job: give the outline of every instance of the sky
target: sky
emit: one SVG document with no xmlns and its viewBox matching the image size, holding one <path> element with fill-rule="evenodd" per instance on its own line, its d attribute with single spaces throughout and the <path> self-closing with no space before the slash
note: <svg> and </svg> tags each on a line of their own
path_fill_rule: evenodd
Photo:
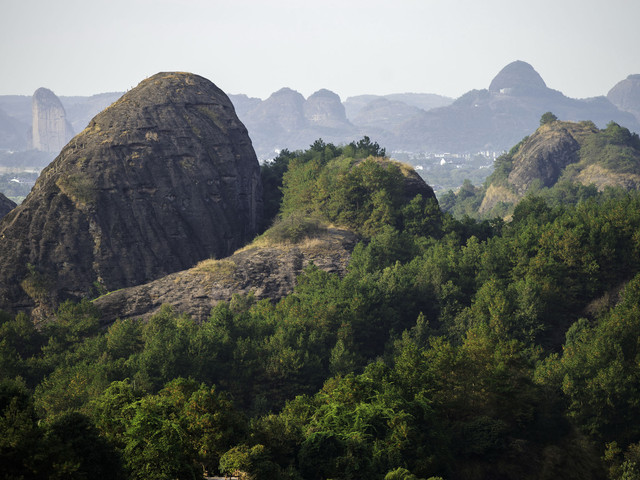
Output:
<svg viewBox="0 0 640 480">
<path fill-rule="evenodd" d="M 343 99 L 359 94 L 434 93 L 456 98 L 470 90 L 487 88 L 495 75 L 511 61 L 522 60 L 532 65 L 550 87 L 576 99 L 602 95 L 630 74 L 640 74 L 640 0 L 339 0 L 106 0 L 0 0 L 0 95 L 16 94 L 31 95 L 39 86 L 48 88 L 58 95 L 84 95 L 129 90 L 144 79 L 160 71 L 186 71 L 205 76 L 228 94 L 242 93 L 263 99 L 283 87 L 294 88 L 306 97 L 323 87 L 335 92 Z"/>
</svg>

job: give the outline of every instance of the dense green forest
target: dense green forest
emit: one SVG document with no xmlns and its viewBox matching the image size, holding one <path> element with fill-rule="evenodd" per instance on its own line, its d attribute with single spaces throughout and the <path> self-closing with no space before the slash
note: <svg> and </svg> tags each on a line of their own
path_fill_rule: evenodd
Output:
<svg viewBox="0 0 640 480">
<path fill-rule="evenodd" d="M 304 152 L 287 152 L 263 166 L 266 211 L 281 241 L 300 241 L 328 222 L 350 227 L 361 236 L 344 278 L 309 266 L 292 294 L 274 303 L 239 295 L 214 307 L 208 321 L 199 324 L 166 308 L 147 322 L 119 320 L 104 329 L 90 300 L 62 304 L 53 318 L 36 328 L 26 314 L 0 317 L 0 476 L 4 478 L 39 478 L 190 479 L 220 473 L 258 479 L 558 479 L 640 479 L 640 193 L 615 190 L 575 197 L 575 202 L 554 202 L 531 194 L 516 206 L 511 221 L 458 219 L 440 210 L 435 200 L 402 195 L 403 166 L 384 159 L 384 150 L 368 139 L 340 147 L 318 141 Z"/>
</svg>

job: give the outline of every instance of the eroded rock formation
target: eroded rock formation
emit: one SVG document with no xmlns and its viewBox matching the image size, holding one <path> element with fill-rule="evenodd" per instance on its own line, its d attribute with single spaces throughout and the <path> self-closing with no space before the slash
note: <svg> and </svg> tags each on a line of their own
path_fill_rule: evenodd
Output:
<svg viewBox="0 0 640 480">
<path fill-rule="evenodd" d="M 68 143 L 59 155 L 43 172 L 26 200 L 0 222 L 0 307 L 13 310 L 40 305 L 54 305 L 64 298 L 79 298 L 95 290 L 111 290 L 141 284 L 191 266 L 204 259 L 229 255 L 255 235 L 262 215 L 262 197 L 259 166 L 245 127 L 238 119 L 229 98 L 210 81 L 189 73 L 159 73 L 145 80 L 92 120 L 87 128 Z"/>
<path fill-rule="evenodd" d="M 331 228 L 321 234 L 297 244 L 284 244 L 266 245 L 258 243 L 245 248 L 231 256 L 220 260 L 207 260 L 188 270 L 175 273 L 146 284 L 120 290 L 98 298 L 93 302 L 102 312 L 102 322 L 107 325 L 119 318 L 147 318 L 155 313 L 165 304 L 171 305 L 176 313 L 186 314 L 198 322 L 207 319 L 213 306 L 220 301 L 229 301 L 233 295 L 253 293 L 257 300 L 266 299 L 277 300 L 292 292 L 297 276 L 312 262 L 320 269 L 341 275 L 345 274 L 349 258 L 358 238 L 347 229 Z"/>
<path fill-rule="evenodd" d="M 7 214 L 14 208 L 16 207 L 16 203 L 11 200 L 4 195 L 5 194 L 0 193 L 0 218 L 4 217 Z"/>
<path fill-rule="evenodd" d="M 608 99 L 621 110 L 632 113 L 640 123 L 640 74 L 636 74 L 634 75 L 630 75 L 624 80 L 615 85 L 607 94 Z"/>
<path fill-rule="evenodd" d="M 35 91 L 32 101 L 32 145 L 34 149 L 54 153 L 59 153 L 73 135 L 72 129 L 66 118 L 66 114 L 65 110 L 57 96 L 51 90 L 44 88 L 40 88 Z"/>
</svg>

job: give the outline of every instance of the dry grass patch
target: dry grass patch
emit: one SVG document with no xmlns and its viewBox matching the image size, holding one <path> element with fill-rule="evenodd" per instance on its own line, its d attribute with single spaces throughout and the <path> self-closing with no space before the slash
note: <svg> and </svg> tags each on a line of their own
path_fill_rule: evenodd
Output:
<svg viewBox="0 0 640 480">
<path fill-rule="evenodd" d="M 209 259 L 199 262 L 196 266 L 191 269 L 192 272 L 197 273 L 201 273 L 213 275 L 222 279 L 232 277 L 236 270 L 237 266 L 232 260 L 226 259 Z"/>
</svg>

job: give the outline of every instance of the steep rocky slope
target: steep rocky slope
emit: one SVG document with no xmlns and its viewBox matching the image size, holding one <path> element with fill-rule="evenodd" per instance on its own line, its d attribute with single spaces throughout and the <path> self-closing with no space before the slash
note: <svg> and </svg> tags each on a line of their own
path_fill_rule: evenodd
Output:
<svg viewBox="0 0 640 480">
<path fill-rule="evenodd" d="M 93 302 L 102 312 L 102 322 L 108 324 L 119 318 L 147 318 L 157 312 L 163 304 L 171 305 L 175 312 L 191 316 L 194 320 L 202 321 L 207 318 L 212 307 L 220 301 L 229 301 L 233 294 L 254 294 L 256 299 L 280 299 L 292 291 L 297 277 L 310 263 L 323 270 L 343 275 L 352 251 L 357 241 L 356 236 L 346 229 L 330 228 L 298 243 L 272 243 L 259 240 L 229 257 L 218 260 L 206 260 L 190 269 L 172 274 L 149 283 L 116 291 L 97 299 Z"/>
<path fill-rule="evenodd" d="M 189 267 L 203 259 L 228 255 L 252 238 L 261 219 L 262 199 L 259 166 L 245 127 L 238 119 L 227 96 L 211 82 L 196 75 L 184 73 L 159 73 L 145 80 L 92 120 L 87 128 L 73 139 L 42 173 L 29 196 L 0 222 L 0 308 L 15 309 L 52 305 L 65 298 L 79 298 L 93 289 L 110 290 L 140 284 Z"/>
<path fill-rule="evenodd" d="M 4 195 L 5 194 L 0 193 L 0 218 L 4 217 L 7 214 L 14 208 L 16 207 L 16 203 L 11 200 Z"/>
<path fill-rule="evenodd" d="M 59 99 L 52 91 L 45 88 L 39 88 L 34 92 L 32 103 L 32 145 L 34 149 L 47 152 L 58 153 L 71 138 L 73 135 L 73 130 L 66 117 L 66 112 Z"/>
<path fill-rule="evenodd" d="M 597 133 L 598 129 L 590 122 L 579 123 L 563 122 L 556 122 L 555 124 L 542 126 L 518 149 L 513 158 L 513 168 L 509 174 L 508 181 L 519 196 L 523 195 L 535 181 L 544 187 L 551 187 L 557 182 L 567 165 L 579 162 L 580 141 L 587 135 Z"/>
<path fill-rule="evenodd" d="M 607 96 L 608 100 L 618 107 L 619 109 L 633 114 L 640 123 L 640 74 L 636 74 L 634 75 L 630 75 L 624 80 L 618 83 L 608 92 Z"/>
<path fill-rule="evenodd" d="M 307 98 L 304 104 L 303 110 L 305 118 L 310 125 L 332 129 L 347 129 L 352 127 L 347 119 L 344 107 L 338 95 L 326 89 L 321 89 Z"/>
<path fill-rule="evenodd" d="M 93 95 L 88 97 L 64 96 L 59 96 L 60 100 L 65 109 L 67 118 L 74 130 L 78 132 L 83 130 L 94 116 L 109 106 L 123 95 L 123 92 L 110 92 Z"/>
</svg>

